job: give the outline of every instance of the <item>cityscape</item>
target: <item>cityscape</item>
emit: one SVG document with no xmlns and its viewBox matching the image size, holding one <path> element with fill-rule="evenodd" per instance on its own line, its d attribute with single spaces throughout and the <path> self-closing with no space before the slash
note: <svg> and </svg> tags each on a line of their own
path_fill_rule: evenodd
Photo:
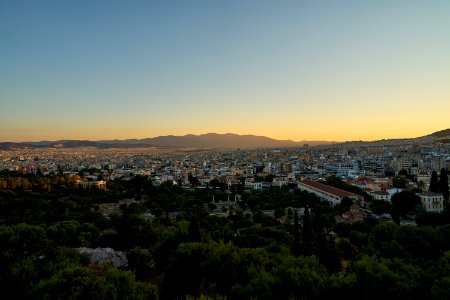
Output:
<svg viewBox="0 0 450 300">
<path fill-rule="evenodd" d="M 431 263 L 429 257 L 424 267 L 412 263 L 418 256 L 425 260 L 426 254 L 412 252 L 401 261 L 390 261 L 387 257 L 406 254 L 390 254 L 389 249 L 398 238 L 393 232 L 412 234 L 412 243 L 423 252 L 426 248 L 414 244 L 416 234 L 423 238 L 424 228 L 435 230 L 431 235 L 449 234 L 450 218 L 449 210 L 450 128 L 422 137 L 411 139 L 334 143 L 311 146 L 307 143 L 297 147 L 257 148 L 242 147 L 230 148 L 163 147 L 136 145 L 130 148 L 80 146 L 83 142 L 50 142 L 29 144 L 3 143 L 4 150 L 0 150 L 0 195 L 2 231 L 17 222 L 23 222 L 14 230 L 35 232 L 39 227 L 25 224 L 49 224 L 46 235 L 40 237 L 37 253 L 55 254 L 41 250 L 47 246 L 71 247 L 87 259 L 86 269 L 110 266 L 102 289 L 107 291 L 110 278 L 122 278 L 126 273 L 110 273 L 116 270 L 129 270 L 133 272 L 127 287 L 134 297 L 175 299 L 181 297 L 203 297 L 211 292 L 200 283 L 214 279 L 217 285 L 236 275 L 220 271 L 209 271 L 197 264 L 208 263 L 210 255 L 226 246 L 228 255 L 243 255 L 232 252 L 245 249 L 255 251 L 289 251 L 288 257 L 273 255 L 273 259 L 296 257 L 301 261 L 318 264 L 314 266 L 292 267 L 289 272 L 309 272 L 323 268 L 319 279 L 339 286 L 333 289 L 323 288 L 317 292 L 311 287 L 299 294 L 288 283 L 288 295 L 270 282 L 265 283 L 270 292 L 254 287 L 247 291 L 233 290 L 261 275 L 246 276 L 214 289 L 216 293 L 242 298 L 258 295 L 281 298 L 304 295 L 308 298 L 322 297 L 330 293 L 346 293 L 344 286 L 348 276 L 369 276 L 357 266 L 376 257 L 358 259 L 357 252 L 365 252 L 369 238 L 381 243 L 378 231 L 391 236 L 380 246 L 372 249 L 380 254 L 382 261 L 373 261 L 371 268 L 387 267 L 394 262 L 405 268 L 423 268 Z M 170 263 L 165 260 L 183 259 L 179 250 L 189 246 L 211 247 L 212 252 L 188 265 Z M 58 281 L 49 287 L 37 285 L 24 295 L 54 295 L 66 277 L 73 277 L 69 268 L 66 274 L 52 279 Z M 445 255 L 438 261 L 447 260 L 448 239 L 440 242 L 428 240 L 437 246 L 433 255 Z M 373 290 L 360 280 L 351 288 L 360 290 L 364 298 L 371 298 Z M 412 290 L 427 295 L 431 291 L 421 287 L 420 274 Z M 403 276 L 402 280 L 412 280 L 404 271 L 392 271 L 382 276 Z M 438 281 L 432 285 L 431 295 L 447 295 L 447 290 L 437 290 Z M 186 225 L 184 236 L 169 238 L 172 230 L 181 230 Z M 85 298 L 91 284 L 81 284 L 82 293 L 76 296 Z M 395 292 L 406 291 L 393 280 L 391 289 Z M 63 289 L 80 288 L 80 283 L 72 282 Z M 5 282 L 14 281 L 15 276 L 1 278 Z M 375 297 L 385 297 L 384 291 L 378 291 Z M 371 276 L 380 276 L 379 271 L 374 270 Z M 11 239 L 5 247 L 14 247 Z M 335 279 L 327 272 L 339 274 Z M 189 284 L 179 285 L 181 278 Z M 169 247 L 164 255 L 161 247 Z M 180 243 L 177 250 L 171 243 Z M 296 284 L 305 288 L 305 281 Z M 243 267 L 239 263 L 231 268 Z M 86 273 L 85 278 L 95 279 Z"/>
<path fill-rule="evenodd" d="M 450 169 L 450 129 L 446 129 L 418 139 L 388 140 L 367 143 L 361 142 L 351 142 L 311 146 L 304 144 L 300 147 L 282 148 L 263 148 L 209 149 L 182 147 L 153 147 L 119 148 L 99 149 L 95 147 L 83 147 L 65 148 L 59 144 L 47 142 L 53 146 L 40 148 L 19 148 L 0 151 L 0 169 L 25 175 L 33 175 L 50 176 L 61 175 L 78 178 L 76 184 L 83 189 L 92 188 L 107 189 L 107 183 L 116 179 L 129 180 L 136 176 L 144 176 L 156 186 L 166 182 L 188 189 L 218 188 L 220 184 L 225 185 L 228 192 L 232 192 L 231 186 L 238 186 L 250 190 L 263 190 L 272 187 L 294 187 L 314 193 L 321 198 L 337 205 L 342 197 L 336 200 L 305 185 L 304 180 L 322 181 L 331 176 L 336 176 L 367 193 L 372 199 L 390 202 L 393 195 L 404 189 L 420 191 L 423 209 L 430 212 L 442 213 L 444 209 L 444 196 L 448 201 L 448 194 L 441 195 L 429 192 L 432 173 Z M 403 186 L 397 186 L 393 179 L 397 176 L 406 177 Z M 428 197 L 434 197 L 432 206 L 428 205 Z"/>
<path fill-rule="evenodd" d="M 165 300 L 288 299 L 450 299 L 450 63 L 450 1 L 431 0 L 387 1 L 254 1 L 84 1 L 0 1 L 0 223 L 0 286 L 2 299 L 143 299 Z"/>
</svg>

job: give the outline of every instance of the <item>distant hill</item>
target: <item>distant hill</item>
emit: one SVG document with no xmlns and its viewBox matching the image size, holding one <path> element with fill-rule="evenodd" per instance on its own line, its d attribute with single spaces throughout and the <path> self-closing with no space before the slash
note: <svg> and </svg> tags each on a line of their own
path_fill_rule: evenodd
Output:
<svg viewBox="0 0 450 300">
<path fill-rule="evenodd" d="M 165 136 L 159 136 L 154 138 L 138 139 L 116 140 L 104 140 L 98 141 L 76 140 L 42 141 L 38 142 L 10 143 L 11 142 L 0 143 L 0 149 L 29 148 L 41 148 L 45 147 L 64 148 L 87 147 L 110 148 L 161 147 L 179 147 L 202 148 L 264 148 L 287 147 L 298 147 L 308 143 L 311 146 L 329 144 L 334 142 L 320 141 L 301 141 L 297 142 L 290 140 L 278 140 L 269 138 L 264 136 L 246 135 L 241 135 L 229 133 L 225 134 L 208 133 L 206 134 L 196 135 L 190 134 L 182 136 L 175 136 L 171 135 Z"/>
<path fill-rule="evenodd" d="M 183 136 L 175 136 L 171 135 L 165 136 L 161 136 L 139 140 L 125 140 L 124 143 L 131 143 L 170 147 L 188 147 L 211 148 L 255 148 L 278 147 L 296 147 L 301 146 L 306 143 L 313 145 L 326 144 L 331 142 L 321 141 L 305 141 L 297 142 L 290 140 L 277 140 L 262 136 L 248 135 L 240 135 L 229 133 L 224 134 L 210 133 L 197 135 L 190 134 Z M 116 141 L 100 141 L 103 143 L 118 142 Z"/>
<path fill-rule="evenodd" d="M 430 136 L 440 138 L 450 138 L 450 128 L 448 129 L 447 129 L 435 132 L 430 135 Z"/>
<path fill-rule="evenodd" d="M 296 147 L 301 146 L 307 143 L 311 145 L 318 145 L 331 143 L 326 141 L 305 141 L 297 142 L 290 140 L 278 140 L 269 138 L 264 136 L 246 135 L 241 135 L 229 133 L 224 134 L 210 133 L 197 135 L 190 134 L 182 136 L 175 136 L 171 135 L 137 140 L 136 139 L 119 141 L 115 140 L 109 141 L 98 141 L 105 144 L 124 144 L 122 143 L 145 145 L 150 145 L 158 147 L 181 147 L 214 148 L 255 148 L 278 147 Z"/>
<path fill-rule="evenodd" d="M 307 143 L 311 146 L 326 145 L 332 144 L 339 147 L 352 146 L 363 146 L 400 145 L 407 143 L 412 144 L 441 142 L 446 143 L 450 143 L 450 129 L 446 129 L 421 137 L 409 139 L 392 139 L 373 141 L 350 141 L 341 143 L 325 141 L 306 141 L 278 140 L 263 136 L 247 135 L 241 135 L 229 133 L 224 134 L 210 133 L 198 135 L 189 134 L 182 136 L 174 136 L 172 135 L 141 139 L 113 140 L 90 141 L 88 140 L 65 140 L 15 143 L 11 142 L 0 142 L 0 149 L 5 150 L 21 148 L 68 148 L 85 147 L 108 148 L 126 148 L 149 147 L 167 147 L 210 148 L 214 149 L 223 148 L 265 148 L 288 147 L 300 147 Z"/>
<path fill-rule="evenodd" d="M 339 147 L 354 146 L 396 146 L 406 144 L 419 144 L 436 143 L 440 142 L 441 143 L 450 143 L 450 129 L 446 129 L 444 130 L 438 131 L 425 136 L 414 138 L 405 138 L 391 139 L 387 139 L 372 141 L 349 141 L 336 144 L 334 145 Z"/>
</svg>

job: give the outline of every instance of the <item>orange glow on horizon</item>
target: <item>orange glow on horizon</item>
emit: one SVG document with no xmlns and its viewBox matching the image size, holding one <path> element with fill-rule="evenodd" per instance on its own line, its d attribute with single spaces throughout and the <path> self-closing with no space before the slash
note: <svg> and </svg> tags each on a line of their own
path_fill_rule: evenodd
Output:
<svg viewBox="0 0 450 300">
<path fill-rule="evenodd" d="M 209 133 L 216 133 L 221 134 L 230 133 L 242 135 L 248 135 L 265 136 L 270 138 L 279 140 L 306 141 L 334 141 L 338 142 L 364 140 L 362 141 L 369 141 L 385 139 L 406 138 L 414 138 L 424 136 L 440 130 L 447 129 L 444 127 L 426 128 L 419 126 L 415 126 L 418 128 L 397 128 L 387 131 L 370 130 L 363 128 L 356 128 L 346 131 L 340 128 L 332 128 L 325 132 L 320 128 L 311 128 L 310 130 L 268 129 L 267 130 L 256 128 L 249 130 L 235 128 L 228 130 L 222 130 L 212 129 L 206 131 L 202 129 L 191 129 L 177 130 L 177 128 L 167 128 L 132 130 L 120 130 L 108 129 L 94 132 L 87 130 L 63 130 L 59 131 L 43 130 L 11 130 L 13 131 L 0 130 L 0 142 L 32 142 L 48 140 L 50 141 L 63 140 L 109 140 L 142 139 L 168 135 L 181 136 L 189 134 L 199 135 Z"/>
</svg>

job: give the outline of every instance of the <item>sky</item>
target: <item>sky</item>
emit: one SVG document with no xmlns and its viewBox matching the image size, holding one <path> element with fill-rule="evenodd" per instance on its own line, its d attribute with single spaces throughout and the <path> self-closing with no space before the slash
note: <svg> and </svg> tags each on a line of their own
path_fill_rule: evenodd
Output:
<svg viewBox="0 0 450 300">
<path fill-rule="evenodd" d="M 343 141 L 417 137 L 450 127 L 450 1 L 379 0 L 375 1 L 330 0 L 326 1 L 207 0 L 127 1 L 104 0 L 52 1 L 14 1 L 0 0 L 0 141 L 29 141 L 71 139 L 119 139 L 207 133 L 212 132 L 262 135 L 278 139 Z"/>
</svg>

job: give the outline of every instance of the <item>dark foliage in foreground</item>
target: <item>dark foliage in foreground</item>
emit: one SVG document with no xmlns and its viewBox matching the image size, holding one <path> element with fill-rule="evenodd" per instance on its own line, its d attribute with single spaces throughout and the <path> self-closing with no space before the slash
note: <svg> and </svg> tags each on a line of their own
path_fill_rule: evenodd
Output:
<svg viewBox="0 0 450 300">
<path fill-rule="evenodd" d="M 438 218 L 425 214 L 418 216 L 418 226 L 400 226 L 392 222 L 382 222 L 370 217 L 364 222 L 334 224 L 334 216 L 348 209 L 348 205 L 333 207 L 321 202 L 313 195 L 294 190 L 274 188 L 264 192 L 244 192 L 241 203 L 233 205 L 220 202 L 210 206 L 213 194 L 217 200 L 227 200 L 227 194 L 219 189 L 188 191 L 168 183 L 155 188 L 147 178 L 138 176 L 128 181 L 117 180 L 110 183 L 108 191 L 90 190 L 86 191 L 75 189 L 73 178 L 60 176 L 46 177 L 25 177 L 12 174 L 0 176 L 0 287 L 4 299 L 191 299 L 195 298 L 212 299 L 320 299 L 327 298 L 368 299 L 447 299 L 450 294 L 450 228 L 448 214 L 442 214 Z M 126 252 L 129 266 L 120 268 L 90 263 L 89 257 L 80 254 L 73 248 L 82 247 L 109 247 Z M 107 216 L 101 213 L 101 203 L 113 203 L 126 198 L 135 198 L 136 202 L 124 202 L 117 211 Z M 374 208 L 382 212 L 405 208 L 374 203 Z M 149 219 L 143 217 L 142 212 L 151 212 L 154 217 Z M 296 208 L 307 208 L 302 215 Z M 221 217 L 214 214 L 226 211 Z"/>
</svg>

